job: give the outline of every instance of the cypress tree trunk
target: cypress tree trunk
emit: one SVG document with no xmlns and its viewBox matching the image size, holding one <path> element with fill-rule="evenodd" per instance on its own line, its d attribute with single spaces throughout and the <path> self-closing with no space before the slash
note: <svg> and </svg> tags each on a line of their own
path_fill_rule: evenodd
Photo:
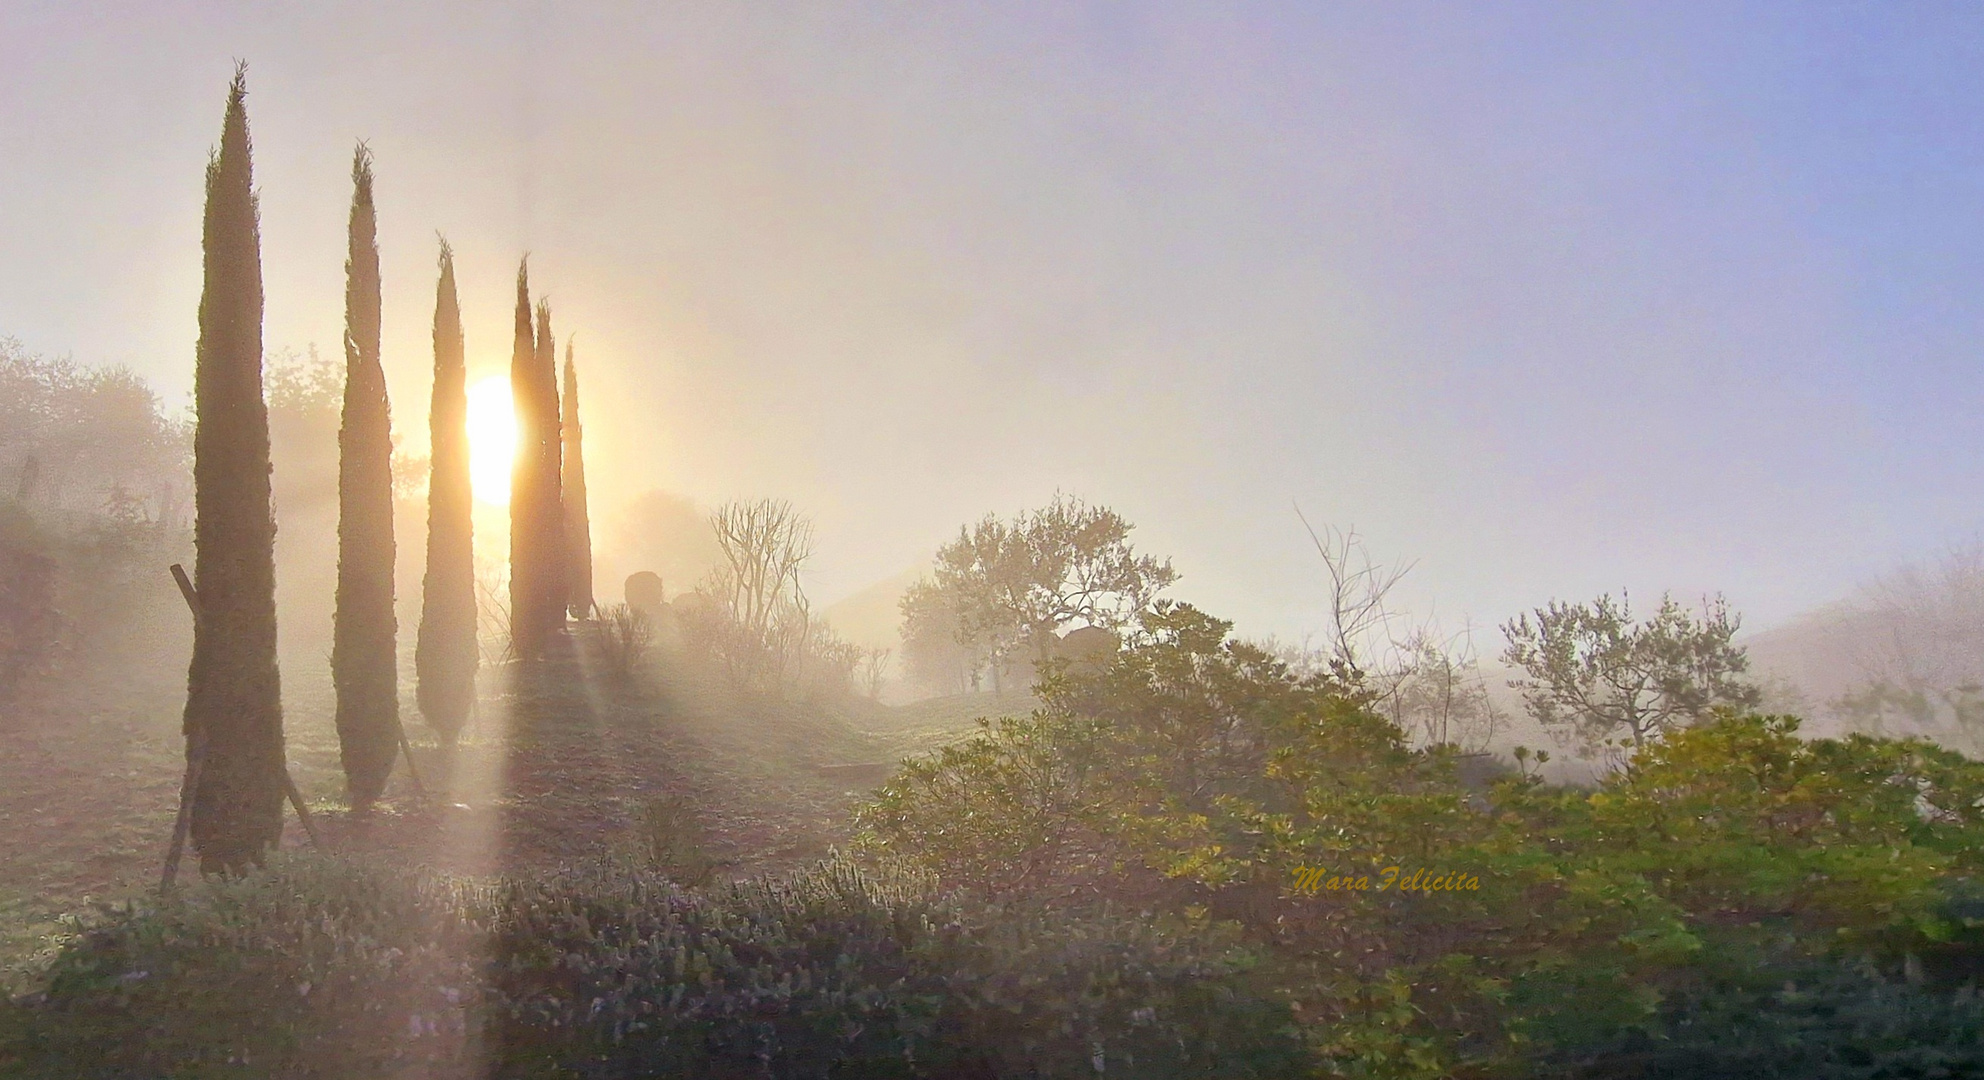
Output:
<svg viewBox="0 0 1984 1080">
<path fill-rule="evenodd" d="M 574 618 L 589 618 L 594 605 L 592 563 L 581 428 L 578 409 L 578 382 L 574 363 L 572 338 L 568 336 L 564 372 L 561 416 L 562 462 L 561 494 L 563 509 L 569 612 Z"/>
<path fill-rule="evenodd" d="M 277 661 L 268 423 L 262 388 L 262 292 L 257 203 L 253 192 L 249 134 L 245 114 L 245 72 L 238 68 L 230 88 L 220 147 L 208 164 L 203 232 L 204 274 L 195 380 L 196 587 L 199 599 L 184 721 L 189 753 L 203 739 L 205 761 L 192 805 L 191 834 L 204 872 L 238 872 L 257 862 L 281 839 L 285 761 Z"/>
<path fill-rule="evenodd" d="M 349 800 L 354 808 L 365 808 L 383 791 L 396 757 L 398 732 L 394 594 L 394 552 L 389 402 L 380 361 L 380 287 L 370 151 L 361 145 L 355 153 L 353 168 L 354 194 L 349 217 L 345 350 L 347 365 L 340 436 L 339 566 L 331 666 L 336 696 L 336 723 Z"/>
<path fill-rule="evenodd" d="M 474 593 L 472 504 L 465 376 L 465 352 L 451 251 L 443 240 L 433 330 L 435 364 L 430 419 L 431 463 L 426 564 L 416 650 L 417 696 L 423 717 L 449 747 L 453 745 L 473 706 L 478 662 L 476 603 Z"/>
</svg>

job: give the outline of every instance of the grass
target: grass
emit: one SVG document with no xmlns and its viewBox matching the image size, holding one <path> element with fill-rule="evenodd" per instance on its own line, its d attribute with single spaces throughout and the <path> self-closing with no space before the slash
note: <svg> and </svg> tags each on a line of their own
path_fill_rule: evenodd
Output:
<svg viewBox="0 0 1984 1080">
<path fill-rule="evenodd" d="M 361 822 L 345 813 L 327 663 L 304 634 L 288 633 L 283 663 L 285 722 L 292 773 L 334 852 L 367 853 L 474 875 L 543 867 L 626 848 L 659 800 L 672 799 L 703 831 L 695 845 L 714 876 L 785 872 L 822 857 L 846 839 L 849 811 L 868 792 L 864 784 L 821 773 L 818 766 L 892 762 L 969 733 L 974 717 L 1031 709 L 1024 694 L 944 698 L 892 708 L 854 697 L 800 702 L 737 696 L 711 680 L 651 669 L 632 689 L 574 655 L 541 679 L 518 679 L 516 670 L 484 670 L 478 708 L 483 722 L 469 734 L 453 767 L 462 786 L 446 800 L 417 800 L 401 767 L 373 816 Z M 163 572 L 129 580 L 130 601 L 53 675 L 0 711 L 0 992 L 22 992 L 70 931 L 63 917 L 96 904 L 142 896 L 155 885 L 174 815 L 183 760 L 179 726 L 191 632 L 175 587 Z M 410 654 L 403 665 L 403 716 L 424 776 L 438 786 L 450 772 L 412 702 Z M 290 816 L 284 843 L 293 848 L 308 843 Z"/>
</svg>

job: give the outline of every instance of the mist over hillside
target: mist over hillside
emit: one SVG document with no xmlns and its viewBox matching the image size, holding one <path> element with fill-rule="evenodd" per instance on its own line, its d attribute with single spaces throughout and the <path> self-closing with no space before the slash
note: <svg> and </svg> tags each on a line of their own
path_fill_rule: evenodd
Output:
<svg viewBox="0 0 1984 1080">
<path fill-rule="evenodd" d="M 0 1077 L 364 1080 L 1285 1080 L 1864 1080 L 1984 1076 L 1984 169 L 1984 6 L 1715 2 L 951 4 L 222 4 L 0 6 L 0 966 Z"/>
</svg>

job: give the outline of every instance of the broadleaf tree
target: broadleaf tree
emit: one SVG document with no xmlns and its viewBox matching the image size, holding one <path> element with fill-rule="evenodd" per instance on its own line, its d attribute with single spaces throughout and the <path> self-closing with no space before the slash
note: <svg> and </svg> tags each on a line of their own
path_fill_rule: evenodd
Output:
<svg viewBox="0 0 1984 1080">
<path fill-rule="evenodd" d="M 978 670 L 989 670 L 996 688 L 1019 660 L 1039 661 L 1052 657 L 1058 631 L 1074 622 L 1113 631 L 1131 624 L 1178 576 L 1169 561 L 1137 553 L 1128 536 L 1134 527 L 1114 511 L 1059 494 L 1046 506 L 1003 521 L 994 514 L 961 529 L 957 538 L 939 550 L 932 575 L 906 592 L 902 604 L 906 655 L 943 654 L 937 643 L 918 640 L 938 628 L 948 628 Z"/>
<path fill-rule="evenodd" d="M 1748 708 L 1758 703 L 1761 693 L 1744 678 L 1749 666 L 1746 651 L 1731 642 L 1742 622 L 1720 595 L 1707 599 L 1699 617 L 1666 594 L 1651 619 L 1635 621 L 1628 598 L 1603 595 L 1588 604 L 1553 601 L 1502 626 L 1508 643 L 1502 659 L 1523 674 L 1509 683 L 1521 691 L 1531 715 L 1560 739 L 1588 753 L 1629 748 L 1636 751 L 1667 733 L 1706 720 L 1719 707 Z"/>
</svg>

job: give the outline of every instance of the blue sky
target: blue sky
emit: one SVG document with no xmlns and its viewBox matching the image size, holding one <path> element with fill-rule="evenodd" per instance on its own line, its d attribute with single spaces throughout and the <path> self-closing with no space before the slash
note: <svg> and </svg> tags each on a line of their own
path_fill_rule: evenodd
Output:
<svg viewBox="0 0 1984 1080">
<path fill-rule="evenodd" d="M 337 342 L 349 146 L 365 136 L 378 154 L 389 368 L 401 430 L 421 441 L 435 230 L 461 255 L 472 365 L 500 366 L 513 261 L 526 248 L 588 370 L 599 507 L 656 485 L 701 497 L 787 495 L 820 520 L 815 592 L 830 599 L 923 558 L 964 520 L 1074 492 L 1119 508 L 1186 573 L 1179 592 L 1257 632 L 1296 636 L 1319 622 L 1319 573 L 1292 509 L 1362 530 L 1381 555 L 1418 560 L 1404 597 L 1414 609 L 1490 623 L 1555 596 L 1721 590 L 1760 627 L 1837 596 L 1893 562 L 1973 537 L 1984 523 L 1984 385 L 1977 354 L 1984 295 L 1984 9 L 1973 5 L 1718 4 L 869 5 L 327 5 L 276 13 L 245 5 L 8 5 L 0 15 L 0 330 L 37 350 L 135 366 L 176 395 L 189 383 L 198 281 L 199 177 L 234 56 L 249 59 L 273 346 Z"/>
</svg>

